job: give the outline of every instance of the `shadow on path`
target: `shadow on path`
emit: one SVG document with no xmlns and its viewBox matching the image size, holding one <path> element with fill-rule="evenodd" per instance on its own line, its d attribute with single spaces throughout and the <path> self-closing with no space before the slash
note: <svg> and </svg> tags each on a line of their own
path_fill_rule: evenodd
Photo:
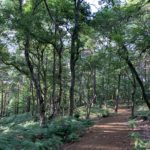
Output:
<svg viewBox="0 0 150 150">
<path fill-rule="evenodd" d="M 119 109 L 118 114 L 109 117 L 101 120 L 97 121 L 97 123 L 89 129 L 88 133 L 85 134 L 84 137 L 81 138 L 80 141 L 72 144 L 68 144 L 63 147 L 62 150 L 132 150 L 131 144 L 131 140 L 129 136 L 129 133 L 130 131 L 128 127 L 127 121 L 130 114 L 128 109 L 122 108 L 123 109 Z"/>
</svg>

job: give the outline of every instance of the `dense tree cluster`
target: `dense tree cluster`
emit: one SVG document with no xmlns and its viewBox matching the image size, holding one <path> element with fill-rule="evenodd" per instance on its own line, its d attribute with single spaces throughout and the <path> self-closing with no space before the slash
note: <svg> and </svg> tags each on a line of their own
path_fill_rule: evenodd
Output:
<svg viewBox="0 0 150 150">
<path fill-rule="evenodd" d="M 146 0 L 129 0 L 125 2 L 117 0 L 99 0 L 99 8 L 96 13 L 92 13 L 89 4 L 83 0 L 2 0 L 0 3 L 0 90 L 0 117 L 7 116 L 14 114 L 18 114 L 26 112 L 30 112 L 34 115 L 38 115 L 42 127 L 45 123 L 45 117 L 52 118 L 58 115 L 68 115 L 73 116 L 79 106 L 83 106 L 87 109 L 87 119 L 90 114 L 90 110 L 93 105 L 99 105 L 99 107 L 110 105 L 114 106 L 117 113 L 118 103 L 132 104 L 132 115 L 134 115 L 134 109 L 136 105 L 146 104 L 150 110 L 150 62 L 149 58 L 150 54 L 150 3 Z"/>
</svg>

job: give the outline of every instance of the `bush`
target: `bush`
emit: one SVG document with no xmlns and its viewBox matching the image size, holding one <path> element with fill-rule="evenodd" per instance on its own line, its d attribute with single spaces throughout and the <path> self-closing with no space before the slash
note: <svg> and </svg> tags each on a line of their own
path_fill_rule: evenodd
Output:
<svg viewBox="0 0 150 150">
<path fill-rule="evenodd" d="M 79 111 L 78 113 L 77 111 L 74 116 L 76 119 L 79 119 L 80 115 Z"/>
<path fill-rule="evenodd" d="M 70 135 L 69 133 L 67 140 L 65 141 L 70 142 L 74 142 L 79 140 L 79 135 L 75 133 L 71 133 Z"/>
<path fill-rule="evenodd" d="M 132 119 L 128 121 L 128 124 L 129 126 L 132 130 L 137 126 L 136 119 Z"/>
<path fill-rule="evenodd" d="M 139 119 L 143 119 L 144 121 L 150 119 L 150 111 L 140 111 L 136 113 L 136 115 Z"/>
<path fill-rule="evenodd" d="M 143 140 L 141 137 L 140 133 L 136 131 L 137 132 L 133 132 L 132 131 L 131 136 L 134 142 L 134 150 L 147 150 L 147 149 L 150 145 L 150 143 Z M 137 124 L 136 120 L 137 121 L 136 119 L 133 119 L 128 121 L 129 127 L 133 129 L 136 128 Z"/>
<path fill-rule="evenodd" d="M 87 125 L 91 123 L 85 123 L 85 121 L 80 119 L 80 120 L 75 119 L 77 118 L 73 118 L 69 117 L 69 118 L 64 117 L 64 118 L 59 119 L 52 122 L 52 123 L 49 127 L 50 131 L 48 131 L 52 134 L 54 134 L 62 138 L 64 143 L 69 141 L 70 142 L 75 141 L 76 138 L 78 141 L 78 137 L 80 136 L 81 133 L 82 135 L 85 130 L 85 128 L 89 126 L 90 125 Z M 71 140 L 72 139 L 74 140 Z"/>
<path fill-rule="evenodd" d="M 140 138 L 140 134 L 138 132 L 135 132 L 131 133 L 131 135 L 132 139 L 133 137 L 134 143 L 134 150 L 146 150 L 146 142 L 145 142 Z"/>
<path fill-rule="evenodd" d="M 72 142 L 77 141 L 79 140 L 79 136 L 83 134 L 85 130 L 85 128 L 89 127 L 92 123 L 88 120 L 85 120 L 77 118 L 69 117 L 57 118 L 50 122 L 47 126 L 47 128 L 41 128 L 39 127 L 39 123 L 34 121 L 34 118 L 28 114 L 21 114 L 23 115 L 14 116 L 6 118 L 3 118 L 0 122 L 0 150 L 30 150 L 28 149 L 37 150 L 55 150 L 59 149 L 62 144 L 68 142 Z"/>
</svg>

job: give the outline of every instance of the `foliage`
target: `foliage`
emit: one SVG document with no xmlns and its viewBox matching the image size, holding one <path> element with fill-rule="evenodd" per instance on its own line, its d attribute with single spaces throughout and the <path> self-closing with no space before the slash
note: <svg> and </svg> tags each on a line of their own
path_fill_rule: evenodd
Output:
<svg viewBox="0 0 150 150">
<path fill-rule="evenodd" d="M 129 0 L 125 1 L 117 0 L 100 0 L 99 8 L 97 12 L 92 14 L 89 4 L 84 0 L 13 0 L 0 0 L 0 98 L 0 118 L 1 127 L 0 144 L 2 150 L 8 145 L 8 149 L 16 148 L 21 149 L 46 149 L 49 147 L 56 150 L 62 143 L 76 141 L 84 133 L 84 129 L 92 123 L 88 120 L 83 120 L 80 118 L 89 117 L 108 117 L 110 113 L 109 107 L 113 109 L 120 104 L 125 104 L 129 107 L 132 103 L 132 108 L 133 112 L 138 110 L 137 105 L 144 106 L 146 103 L 150 110 L 149 94 L 150 90 L 150 56 L 150 12 L 150 5 L 149 0 Z M 60 118 L 50 121 L 47 128 L 39 128 L 37 122 L 33 120 L 32 114 L 39 118 L 41 127 L 45 123 L 46 117 L 53 116 L 51 117 L 60 116 Z M 140 111 L 134 115 L 144 119 L 148 119 L 150 115 L 149 111 Z M 129 126 L 133 129 L 136 125 L 135 120 L 129 120 Z M 63 117 L 69 115 L 75 117 Z"/>
<path fill-rule="evenodd" d="M 79 138 L 80 134 L 83 134 L 85 130 L 85 127 L 87 127 L 92 124 L 89 121 L 85 120 L 78 119 L 70 117 L 69 118 L 64 117 L 64 118 L 57 119 L 49 126 L 50 132 L 55 134 L 56 135 L 61 137 L 63 141 L 64 142 L 68 142 L 66 141 L 70 142 L 71 141 Z"/>
<path fill-rule="evenodd" d="M 130 135 L 131 137 L 134 141 L 134 150 L 147 150 L 147 149 L 150 145 L 150 143 L 144 139 L 143 138 L 141 135 L 142 134 L 138 131 L 134 130 L 135 129 L 138 127 L 138 120 L 142 120 L 143 122 L 149 119 L 150 112 L 146 110 L 148 109 L 144 106 L 140 106 L 140 108 L 139 106 L 135 113 L 135 117 L 134 119 L 130 119 L 128 122 L 129 127 L 132 129 L 131 135 Z"/>
<path fill-rule="evenodd" d="M 135 132 L 134 132 L 130 134 L 132 135 L 131 136 L 134 141 L 134 150 L 146 150 L 147 148 L 147 143 L 142 140 L 139 133 Z"/>
<path fill-rule="evenodd" d="M 91 116 L 90 114 L 91 118 L 98 117 L 108 117 L 111 112 L 112 114 L 112 109 L 104 108 L 100 108 L 97 106 L 93 106 L 91 109 Z M 79 107 L 78 110 L 78 114 L 79 114 L 81 118 L 85 118 L 86 116 L 86 108 L 84 107 Z"/>
<path fill-rule="evenodd" d="M 71 118 L 72 117 L 57 118 L 51 122 L 48 123 L 46 128 L 40 128 L 38 124 L 38 122 L 32 121 L 35 119 L 29 114 L 21 114 L 23 115 L 18 115 L 4 118 L 0 120 L 0 125 L 1 123 L 0 130 L 0 149 L 4 150 L 17 149 L 22 149 L 26 150 L 30 149 L 41 150 L 45 150 L 49 149 L 54 150 L 59 149 L 60 146 L 65 142 L 73 142 L 79 140 L 79 136 L 81 136 L 81 134 L 84 134 L 85 129 L 91 125 L 91 123 L 92 122 L 81 119 Z"/>
<path fill-rule="evenodd" d="M 129 127 L 133 130 L 136 126 L 136 119 L 130 119 L 128 122 Z"/>
</svg>

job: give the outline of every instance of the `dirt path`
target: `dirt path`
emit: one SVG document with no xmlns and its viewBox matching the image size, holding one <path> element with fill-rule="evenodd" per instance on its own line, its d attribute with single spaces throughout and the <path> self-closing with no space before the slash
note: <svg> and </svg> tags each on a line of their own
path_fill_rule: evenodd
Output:
<svg viewBox="0 0 150 150">
<path fill-rule="evenodd" d="M 118 114 L 113 116 L 108 117 L 98 121 L 95 125 L 90 128 L 88 133 L 85 134 L 80 140 L 81 141 L 71 144 L 65 145 L 63 149 L 62 147 L 62 150 L 132 150 L 131 145 L 131 140 L 129 136 L 129 132 L 130 132 L 128 127 L 127 122 L 129 115 L 129 111 L 126 109 L 119 109 Z"/>
</svg>

